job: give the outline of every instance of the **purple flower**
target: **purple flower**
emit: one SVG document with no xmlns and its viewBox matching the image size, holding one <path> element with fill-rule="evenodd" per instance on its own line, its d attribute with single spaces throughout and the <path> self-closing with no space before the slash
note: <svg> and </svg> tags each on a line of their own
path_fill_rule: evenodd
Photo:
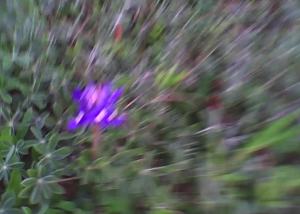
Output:
<svg viewBox="0 0 300 214">
<path fill-rule="evenodd" d="M 126 119 L 124 114 L 119 114 L 117 110 L 117 102 L 123 92 L 123 88 L 121 88 L 114 90 L 112 83 L 108 82 L 102 88 L 95 84 L 89 84 L 83 89 L 75 88 L 73 95 L 73 99 L 79 106 L 79 110 L 78 115 L 69 122 L 68 129 L 73 130 L 81 126 L 95 125 L 99 125 L 103 128 L 110 127 L 115 127 L 121 125 Z"/>
</svg>

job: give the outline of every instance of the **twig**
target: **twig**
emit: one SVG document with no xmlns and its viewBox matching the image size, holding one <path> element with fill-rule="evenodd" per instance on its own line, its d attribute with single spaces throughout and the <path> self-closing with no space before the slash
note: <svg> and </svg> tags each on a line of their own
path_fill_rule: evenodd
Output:
<svg viewBox="0 0 300 214">
<path fill-rule="evenodd" d="M 56 183 L 61 183 L 70 181 L 77 180 L 80 178 L 78 177 L 70 177 L 72 178 L 61 179 L 57 181 L 54 182 Z"/>
<path fill-rule="evenodd" d="M 71 45 L 73 45 L 73 44 L 79 35 L 82 31 L 85 26 L 91 17 L 91 14 L 89 14 L 84 21 L 80 27 L 77 31 L 71 42 Z"/>
<path fill-rule="evenodd" d="M 123 110 L 125 110 L 131 106 L 133 104 L 140 98 L 145 94 L 143 93 L 142 93 L 138 96 L 132 101 L 127 105 L 125 106 Z"/>
<path fill-rule="evenodd" d="M 99 147 L 100 139 L 100 131 L 98 126 L 96 125 L 92 127 L 92 133 L 93 137 L 92 146 L 92 151 L 93 159 L 96 160 L 97 158 L 98 151 Z"/>
</svg>

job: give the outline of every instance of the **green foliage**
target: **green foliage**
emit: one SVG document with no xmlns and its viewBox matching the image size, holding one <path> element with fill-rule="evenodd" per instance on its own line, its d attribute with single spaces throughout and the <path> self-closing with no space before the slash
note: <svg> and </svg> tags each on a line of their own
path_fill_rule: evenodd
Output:
<svg viewBox="0 0 300 214">
<path fill-rule="evenodd" d="M 297 213 L 299 198 L 300 177 L 299 166 L 299 80 L 299 15 L 300 5 L 298 0 L 280 1 L 265 1 L 149 0 L 113 1 L 105 0 L 1 0 L 0 8 L 0 213 L 17 214 L 91 214 L 95 213 L 116 214 L 195 214 L 214 213 L 235 214 L 274 213 L 278 208 L 280 213 Z M 83 86 L 90 81 L 104 82 L 111 79 L 117 86 L 125 86 L 125 93 L 120 102 L 121 110 L 127 114 L 128 120 L 123 127 L 102 131 L 97 159 L 92 159 L 92 131 L 84 128 L 73 132 L 67 132 L 67 124 L 77 110 L 72 100 L 72 92 L 77 85 Z"/>
<path fill-rule="evenodd" d="M 15 206 L 16 201 L 16 197 L 13 191 L 7 191 L 2 195 L 0 205 L 0 209 L 2 213 L 15 214 L 22 214 L 22 211 L 16 208 L 14 208 Z"/>
<path fill-rule="evenodd" d="M 298 116 L 299 110 L 296 111 L 272 123 L 258 134 L 254 136 L 252 141 L 243 147 L 244 151 L 238 151 L 238 156 L 234 162 L 236 163 L 241 161 L 242 158 L 243 160 L 246 156 L 258 151 L 269 147 L 276 143 L 282 143 L 294 138 L 299 132 L 300 130 L 299 124 L 292 127 L 290 127 L 292 122 Z"/>
<path fill-rule="evenodd" d="M 177 65 L 174 65 L 170 70 L 165 72 L 160 70 L 156 78 L 156 82 L 158 85 L 160 89 L 165 88 L 169 88 L 176 85 L 177 84 L 183 79 L 186 74 L 186 72 L 182 72 L 178 74 L 175 73 L 176 69 L 177 69 Z"/>
<path fill-rule="evenodd" d="M 40 167 L 39 167 L 38 171 L 34 170 L 31 170 L 27 172 L 27 173 L 29 177 L 27 179 L 23 180 L 21 184 L 25 188 L 20 192 L 19 196 L 22 198 L 29 198 L 30 204 L 44 203 L 48 203 L 48 201 L 52 198 L 53 194 L 62 194 L 65 192 L 63 188 L 59 185 L 57 184 L 58 178 L 54 175 L 57 173 L 53 172 L 53 174 L 44 176 L 43 174 L 44 174 L 42 166 Z"/>
</svg>

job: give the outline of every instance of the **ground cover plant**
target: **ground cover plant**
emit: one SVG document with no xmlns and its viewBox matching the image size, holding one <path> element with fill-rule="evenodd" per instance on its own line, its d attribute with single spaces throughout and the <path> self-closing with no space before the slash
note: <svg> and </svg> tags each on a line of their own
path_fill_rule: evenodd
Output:
<svg viewBox="0 0 300 214">
<path fill-rule="evenodd" d="M 300 193 L 299 95 L 300 33 L 299 24 L 300 4 L 299 0 L 243 0 L 73 0 L 1 0 L 0 8 L 0 213 L 11 214 L 96 214 L 100 213 L 109 214 L 248 214 L 299 213 Z"/>
</svg>

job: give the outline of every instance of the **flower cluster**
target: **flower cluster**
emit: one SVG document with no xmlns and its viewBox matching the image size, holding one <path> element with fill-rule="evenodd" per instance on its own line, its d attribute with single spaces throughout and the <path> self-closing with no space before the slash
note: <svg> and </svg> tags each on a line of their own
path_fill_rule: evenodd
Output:
<svg viewBox="0 0 300 214">
<path fill-rule="evenodd" d="M 101 87 L 95 84 L 88 84 L 84 89 L 76 88 L 74 92 L 73 97 L 74 101 L 79 104 L 79 110 L 78 115 L 69 122 L 68 129 L 73 130 L 81 126 L 98 125 L 103 128 L 111 126 L 115 127 L 121 125 L 125 120 L 125 115 L 123 114 L 119 115 L 117 109 L 117 102 L 119 98 L 123 91 L 123 88 L 121 88 L 114 90 L 112 83 L 108 82 L 103 86 Z"/>
</svg>

